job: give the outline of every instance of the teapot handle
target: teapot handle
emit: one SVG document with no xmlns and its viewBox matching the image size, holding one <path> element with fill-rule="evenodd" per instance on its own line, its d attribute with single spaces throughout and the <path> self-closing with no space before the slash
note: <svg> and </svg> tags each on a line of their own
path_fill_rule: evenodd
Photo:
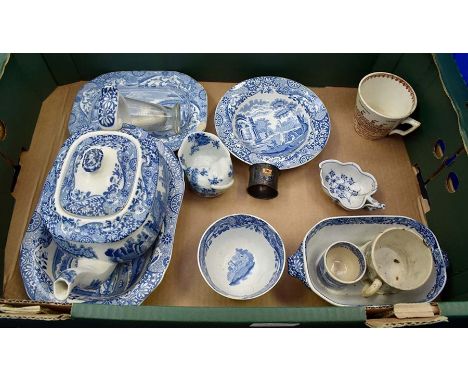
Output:
<svg viewBox="0 0 468 382">
<path fill-rule="evenodd" d="M 289 275 L 298 279 L 303 282 L 307 286 L 309 286 L 305 274 L 304 261 L 304 257 L 302 249 L 302 242 L 299 249 L 291 256 L 287 259 L 288 263 L 288 271 Z"/>
</svg>

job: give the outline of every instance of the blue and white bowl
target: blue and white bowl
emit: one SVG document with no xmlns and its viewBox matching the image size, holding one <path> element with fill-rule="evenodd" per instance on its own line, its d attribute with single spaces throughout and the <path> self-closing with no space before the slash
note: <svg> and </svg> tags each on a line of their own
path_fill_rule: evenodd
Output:
<svg viewBox="0 0 468 382">
<path fill-rule="evenodd" d="M 160 230 L 168 197 L 168 168 L 163 165 L 157 149 L 157 139 L 143 130 L 136 128 L 125 128 L 119 131 L 98 131 L 86 130 L 81 134 L 73 135 L 65 141 L 46 179 L 39 204 L 39 210 L 45 226 L 61 249 L 78 257 L 116 262 L 129 261 L 144 254 L 154 242 Z"/>
<path fill-rule="evenodd" d="M 234 184 L 233 171 L 233 167 L 229 151 L 217 136 L 213 134 L 204 132 L 196 132 L 188 135 L 183 141 L 178 153 L 179 160 L 191 187 L 198 194 L 205 197 L 212 197 L 219 196 Z"/>
<path fill-rule="evenodd" d="M 224 217 L 216 221 L 206 230 L 201 239 L 198 250 L 198 263 L 202 276 L 211 288 L 218 293 L 228 298 L 240 300 L 253 299 L 266 293 L 276 285 L 283 272 L 285 264 L 285 251 L 283 242 L 276 230 L 265 221 L 255 216 L 243 214 L 237 214 Z"/>
</svg>

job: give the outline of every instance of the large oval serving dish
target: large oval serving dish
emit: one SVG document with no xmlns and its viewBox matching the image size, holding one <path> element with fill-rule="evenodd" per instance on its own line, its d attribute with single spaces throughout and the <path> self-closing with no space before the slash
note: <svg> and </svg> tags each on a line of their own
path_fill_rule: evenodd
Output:
<svg viewBox="0 0 468 382">
<path fill-rule="evenodd" d="M 252 78 L 238 84 L 229 90 L 218 103 L 215 114 L 215 125 L 218 136 L 232 153 L 241 160 L 249 164 L 262 163 L 269 163 L 281 169 L 287 169 L 297 167 L 315 158 L 323 149 L 327 143 L 330 132 L 330 119 L 326 108 L 316 94 L 306 87 L 294 81 L 279 77 L 266 76 Z"/>
<path fill-rule="evenodd" d="M 102 128 L 100 122 L 102 118 L 102 88 L 113 88 L 126 97 L 144 102 L 157 104 L 167 107 L 171 107 L 177 103 L 181 105 L 181 132 L 177 134 L 166 132 L 151 133 L 161 140 L 174 151 L 178 149 L 185 136 L 194 131 L 201 131 L 206 128 L 207 112 L 207 94 L 202 85 L 186 74 L 173 71 L 123 71 L 104 74 L 90 81 L 81 88 L 76 97 L 69 117 L 68 128 L 71 134 L 79 133 L 90 126 L 97 130 Z"/>
</svg>

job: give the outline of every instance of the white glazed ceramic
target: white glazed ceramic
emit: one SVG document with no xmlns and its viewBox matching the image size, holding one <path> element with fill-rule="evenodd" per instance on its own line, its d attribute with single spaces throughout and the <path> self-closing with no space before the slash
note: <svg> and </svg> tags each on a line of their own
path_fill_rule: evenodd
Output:
<svg viewBox="0 0 468 382">
<path fill-rule="evenodd" d="M 377 190 L 378 185 L 376 179 L 372 174 L 362 171 L 359 165 L 353 162 L 349 162 L 343 163 L 337 160 L 332 159 L 323 161 L 319 164 L 322 189 L 328 195 L 342 207 L 347 210 L 355 210 L 363 208 L 371 210 L 378 209 L 384 209 L 385 205 L 375 200 L 372 196 Z"/>
<path fill-rule="evenodd" d="M 299 279 L 309 288 L 325 300 L 334 305 L 341 306 L 374 306 L 391 305 L 399 303 L 407 303 L 428 302 L 433 300 L 440 294 L 444 287 L 447 279 L 446 268 L 449 260 L 442 251 L 434 234 L 424 225 L 408 217 L 387 215 L 385 216 L 352 216 L 327 218 L 318 223 L 307 232 L 297 252 L 292 256 L 288 258 L 288 271 L 290 275 Z M 376 294 L 367 298 L 361 295 L 362 287 L 361 283 L 349 285 L 339 290 L 330 288 L 322 282 L 316 271 L 318 262 L 322 254 L 334 241 L 348 241 L 360 247 L 372 240 L 383 231 L 392 227 L 412 229 L 421 236 L 430 249 L 434 263 L 434 267 L 430 276 L 422 286 L 416 289 L 392 294 Z"/>
<path fill-rule="evenodd" d="M 232 299 L 246 300 L 258 297 L 266 293 L 275 286 L 282 274 L 285 264 L 285 252 L 283 243 L 279 235 L 274 228 L 265 221 L 255 216 L 242 214 L 236 214 L 224 217 L 216 221 L 206 230 L 201 239 L 198 250 L 198 263 L 201 274 L 210 287 L 219 294 Z"/>
<path fill-rule="evenodd" d="M 363 288 L 362 293 L 364 297 L 368 297 L 378 293 L 397 293 L 401 291 L 409 291 L 417 289 L 426 283 L 432 272 L 434 264 L 430 249 L 425 243 L 422 237 L 418 234 L 405 228 L 390 228 L 378 235 L 371 243 L 367 244 L 365 249 L 368 265 L 368 273 L 367 277 L 370 283 Z"/>
<path fill-rule="evenodd" d="M 327 143 L 330 132 L 330 119 L 326 107 L 316 94 L 306 87 L 292 80 L 280 77 L 266 76 L 251 78 L 236 85 L 228 91 L 218 103 L 215 113 L 215 126 L 217 134 L 232 154 L 247 164 L 267 163 L 276 166 L 279 170 L 297 167 L 308 162 L 317 156 L 323 149 Z"/>
<path fill-rule="evenodd" d="M 331 244 L 323 253 L 318 262 L 317 269 L 317 273 L 323 283 L 333 289 L 341 289 L 348 285 L 357 283 L 361 280 L 366 272 L 366 259 L 364 253 L 355 244 L 345 241 L 340 241 Z"/>
<path fill-rule="evenodd" d="M 67 299 L 66 303 L 77 303 L 82 302 L 98 304 L 131 305 L 141 304 L 150 293 L 159 285 L 170 263 L 177 221 L 184 193 L 184 181 L 183 172 L 177 158 L 169 148 L 164 145 L 161 141 L 157 140 L 156 145 L 168 174 L 169 191 L 168 202 L 163 213 L 164 219 L 158 238 L 151 248 L 144 255 L 126 262 L 116 263 L 109 263 L 109 267 L 115 266 L 110 276 L 103 280 L 107 264 L 94 264 L 93 269 L 98 281 L 85 286 L 85 280 L 78 280 Z M 78 262 L 83 264 L 84 258 L 79 258 L 57 246 L 44 224 L 37 207 L 28 225 L 20 250 L 20 269 L 26 292 L 30 299 L 37 301 L 44 301 L 61 302 L 54 294 L 54 283 L 65 270 L 77 268 Z M 90 261 L 99 262 L 99 260 L 90 259 Z M 72 283 L 74 280 L 66 280 Z"/>
<path fill-rule="evenodd" d="M 421 123 L 409 117 L 415 109 L 417 104 L 417 97 L 412 87 L 402 78 L 393 74 L 384 72 L 375 72 L 367 75 L 359 82 L 354 121 L 354 126 L 357 133 L 363 137 L 369 139 L 377 139 L 382 138 L 390 134 L 398 134 L 404 136 L 415 130 L 420 126 Z M 402 130 L 395 128 L 401 124 L 410 124 L 412 127 L 407 130 Z"/>
<path fill-rule="evenodd" d="M 155 138 L 141 129 L 133 128 L 116 131 L 86 131 L 81 135 L 76 134 L 67 139 L 61 149 L 44 185 L 40 203 L 40 212 L 47 228 L 57 243 L 64 251 L 72 253 L 79 257 L 119 262 L 130 260 L 145 253 L 155 240 L 160 228 L 167 199 L 167 172 L 161 164 Z"/>
<path fill-rule="evenodd" d="M 168 133 L 179 134 L 181 126 L 181 118 L 180 114 L 181 106 L 177 103 L 169 107 L 158 104 L 122 96 L 121 94 L 117 92 L 118 101 L 117 108 L 115 112 L 114 124 L 109 126 L 102 126 L 103 129 L 114 130 L 118 130 L 126 124 L 135 126 L 154 133 Z"/>
<path fill-rule="evenodd" d="M 214 197 L 220 195 L 233 185 L 234 181 L 233 174 L 233 167 L 229 151 L 216 135 L 205 132 L 196 132 L 190 134 L 184 139 L 178 152 L 178 157 L 192 189 L 200 195 L 206 197 Z"/>
</svg>

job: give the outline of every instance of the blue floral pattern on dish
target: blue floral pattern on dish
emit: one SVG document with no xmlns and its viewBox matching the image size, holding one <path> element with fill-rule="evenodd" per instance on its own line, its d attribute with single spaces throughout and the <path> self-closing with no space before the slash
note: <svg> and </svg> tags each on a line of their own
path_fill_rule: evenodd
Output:
<svg viewBox="0 0 468 382">
<path fill-rule="evenodd" d="M 234 285 L 239 284 L 241 280 L 245 279 L 254 266 L 255 262 L 253 254 L 246 249 L 236 248 L 234 256 L 229 260 L 228 265 L 228 269 L 227 278 L 230 285 Z"/>
<path fill-rule="evenodd" d="M 82 164 L 83 168 L 86 172 L 94 172 L 98 170 L 101 166 L 103 157 L 103 153 L 101 149 L 97 148 L 92 148 L 87 151 L 84 155 Z"/>
<path fill-rule="evenodd" d="M 173 93 L 178 102 L 182 102 L 188 106 L 182 110 L 182 128 L 180 134 L 172 134 L 168 132 L 149 133 L 155 135 L 174 151 L 178 149 L 183 139 L 191 132 L 198 130 L 204 130 L 207 119 L 207 95 L 202 85 L 187 75 L 173 71 L 122 71 L 107 73 L 95 78 L 84 85 L 77 94 L 70 115 L 68 126 L 71 135 L 80 132 L 90 127 L 98 131 L 102 127 L 111 127 L 116 122 L 111 119 L 115 117 L 114 103 L 119 99 L 112 91 L 126 91 L 152 89 L 164 89 Z M 169 104 L 164 106 L 174 106 Z"/>
<path fill-rule="evenodd" d="M 327 110 L 319 98 L 309 89 L 291 80 L 279 77 L 256 77 L 236 85 L 225 94 L 218 104 L 215 114 L 215 125 L 217 134 L 232 154 L 248 164 L 261 163 L 273 164 L 280 169 L 285 169 L 299 166 L 313 159 L 324 147 L 327 142 L 330 131 L 330 121 Z"/>
<path fill-rule="evenodd" d="M 155 142 L 167 168 L 171 186 L 168 190 L 169 194 L 169 202 L 164 211 L 164 218 L 160 235 L 156 242 L 144 255 L 125 263 L 119 263 L 110 277 L 96 289 L 83 290 L 79 289 L 74 289 L 67 302 L 83 302 L 101 304 L 128 305 L 137 305 L 142 303 L 147 297 L 160 283 L 170 262 L 172 251 L 177 220 L 184 193 L 184 183 L 183 172 L 177 159 L 171 150 L 163 145 L 159 140 Z M 57 302 L 53 293 L 53 282 L 62 271 L 71 267 L 76 258 L 57 246 L 46 228 L 38 210 L 35 210 L 27 228 L 20 250 L 20 269 L 27 294 L 32 300 Z"/>
<path fill-rule="evenodd" d="M 340 199 L 345 199 L 349 202 L 352 196 L 359 196 L 359 188 L 353 178 L 348 176 L 344 174 L 338 176 L 332 169 L 324 178 L 328 185 L 328 189 L 333 197 Z"/>
</svg>

